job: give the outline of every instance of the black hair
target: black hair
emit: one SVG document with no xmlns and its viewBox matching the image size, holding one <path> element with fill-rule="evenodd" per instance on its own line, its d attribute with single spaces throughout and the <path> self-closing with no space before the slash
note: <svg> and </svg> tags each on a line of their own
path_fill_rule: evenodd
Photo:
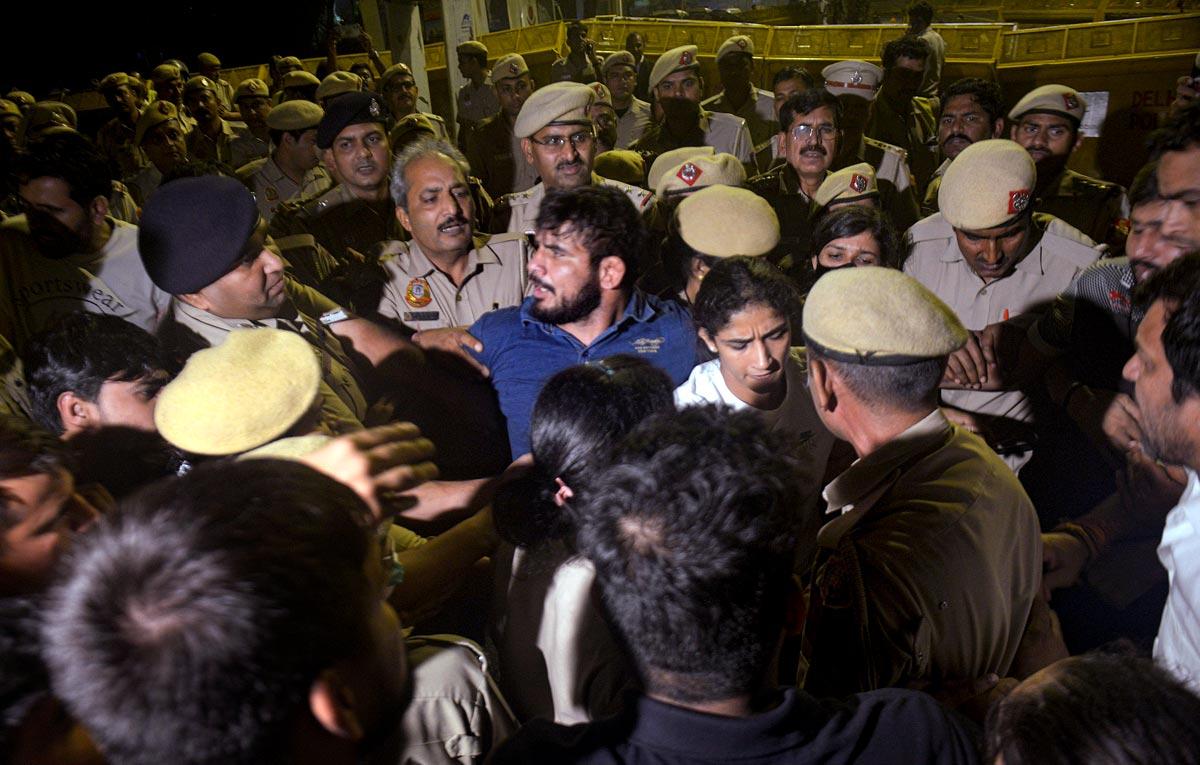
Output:
<svg viewBox="0 0 1200 765">
<path fill-rule="evenodd" d="M 38 611 L 34 601 L 21 597 L 0 598 L 0 762 L 11 762 L 12 731 L 19 728 L 34 705 L 50 691 L 50 681 L 39 650 L 39 634 Z"/>
<path fill-rule="evenodd" d="M 880 210 L 856 205 L 845 205 L 829 211 L 819 219 L 812 236 L 811 257 L 816 257 L 828 243 L 837 239 L 854 236 L 864 232 L 871 232 L 880 248 L 880 266 L 892 268 L 900 268 L 902 251 L 897 233 L 889 221 Z"/>
<path fill-rule="evenodd" d="M 86 210 L 96 197 L 109 198 L 113 189 L 113 177 L 108 160 L 101 150 L 87 138 L 77 132 L 64 130 L 52 133 L 31 144 L 22 152 L 17 155 L 14 166 L 14 175 L 22 184 L 41 177 L 51 177 L 63 180 L 68 185 L 70 198 Z"/>
<path fill-rule="evenodd" d="M 1181 403 L 1186 397 L 1200 394 L 1200 253 L 1190 253 L 1157 272 L 1135 289 L 1134 302 L 1143 311 L 1148 311 L 1151 305 L 1160 300 L 1165 302 L 1169 314 L 1161 336 L 1164 352 L 1173 373 L 1172 396 L 1175 403 Z"/>
<path fill-rule="evenodd" d="M 165 367 L 157 340 L 145 330 L 115 316 L 80 312 L 69 315 L 31 340 L 25 355 L 25 374 L 34 417 L 39 425 L 56 434 L 63 433 L 63 425 L 56 402 L 63 393 L 70 392 L 87 401 L 94 401 L 106 381 L 132 382 L 161 372 Z"/>
<path fill-rule="evenodd" d="M 764 257 L 733 257 L 718 260 L 706 274 L 697 294 L 693 310 L 695 324 L 714 337 L 726 326 L 733 315 L 753 305 L 764 305 L 779 313 L 790 323 L 798 322 L 802 300 L 795 284 L 782 272 Z"/>
<path fill-rule="evenodd" d="M 619 354 L 599 362 L 571 367 L 553 375 L 543 388 L 532 411 L 530 431 L 534 468 L 526 478 L 500 489 L 494 502 L 495 524 L 501 536 L 514 544 L 531 547 L 546 539 L 569 538 L 574 528 L 573 513 L 576 502 L 560 508 L 553 499 L 558 488 L 555 479 L 560 478 L 579 497 L 593 472 L 607 464 L 609 452 L 634 426 L 655 412 L 673 410 L 673 383 L 662 370 L 637 357 Z"/>
<path fill-rule="evenodd" d="M 1005 765 L 1136 765 L 1158 762 L 1186 765 L 1200 764 L 1200 699 L 1172 674 L 1149 659 L 1105 653 L 1092 653 L 1061 660 L 1045 671 L 1048 676 L 1038 686 L 1017 690 L 993 706 L 987 718 L 985 762 L 996 762 L 1002 755 Z"/>
<path fill-rule="evenodd" d="M 772 87 L 776 86 L 782 82 L 793 79 L 798 79 L 804 82 L 806 90 L 812 90 L 817 88 L 816 79 L 807 69 L 797 66 L 786 66 L 775 72 L 772 78 Z"/>
<path fill-rule="evenodd" d="M 194 178 L 212 175 L 233 178 L 237 178 L 236 172 L 229 165 L 214 159 L 208 160 L 190 159 L 178 164 L 162 176 L 161 185 L 183 178 Z"/>
<path fill-rule="evenodd" d="M 587 29 L 587 25 L 578 20 L 573 20 L 567 24 L 567 32 L 582 32 L 586 37 Z"/>
<path fill-rule="evenodd" d="M 218 763 L 280 762 L 285 754 L 285 736 L 320 672 L 370 647 L 370 619 L 380 597 L 366 571 L 366 556 L 379 554 L 367 531 L 371 511 L 350 488 L 297 462 L 262 460 L 201 464 L 184 477 L 161 482 L 135 495 L 82 539 L 67 561 L 60 584 L 48 596 L 43 632 L 44 652 L 56 692 L 110 761 L 136 765 L 167 762 Z"/>
<path fill-rule="evenodd" d="M 278 146 L 282 144 L 285 135 L 290 135 L 298 142 L 307 130 L 283 130 L 269 129 L 268 132 L 272 145 Z"/>
<path fill-rule="evenodd" d="M 588 185 L 578 188 L 548 190 L 539 209 L 536 221 L 537 231 L 556 230 L 566 225 L 575 232 L 580 242 L 589 251 L 593 269 L 606 257 L 619 257 L 625 265 L 625 276 L 621 286 L 628 287 L 636 282 L 647 245 L 648 237 L 642 218 L 630 200 L 622 191 L 607 185 L 596 186 Z"/>
<path fill-rule="evenodd" d="M 1195 145 L 1200 144 L 1200 99 L 1190 103 L 1169 119 L 1163 127 L 1153 132 L 1147 141 L 1152 159 L 1159 159 L 1165 151 L 1182 152 Z"/>
<path fill-rule="evenodd" d="M 0 415 L 0 480 L 37 475 L 52 475 L 63 470 L 72 472 L 76 466 L 65 446 L 54 435 L 18 416 L 12 415 Z M 0 493 L 0 505 L 4 504 L 4 495 Z"/>
<path fill-rule="evenodd" d="M 881 58 L 883 70 L 889 70 L 894 66 L 899 58 L 903 57 L 923 60 L 927 60 L 930 54 L 930 48 L 926 41 L 914 35 L 905 35 L 886 43 Z"/>
<path fill-rule="evenodd" d="M 625 41 L 625 45 L 628 46 L 631 39 L 636 36 L 644 41 L 644 37 L 641 33 L 634 31 L 630 31 L 626 36 Z"/>
<path fill-rule="evenodd" d="M 932 5 L 925 0 L 918 0 L 908 6 L 906 10 L 907 14 L 910 18 L 916 18 L 924 21 L 927 25 L 931 23 L 934 15 L 934 10 Z"/>
<path fill-rule="evenodd" d="M 1159 192 L 1157 178 L 1158 160 L 1146 164 L 1137 172 L 1129 189 L 1128 196 L 1131 207 L 1136 207 L 1159 199 Z"/>
<path fill-rule="evenodd" d="M 757 413 L 707 405 L 657 415 L 646 420 L 616 450 L 612 464 L 596 478 L 603 490 L 589 494 L 580 515 L 579 550 L 594 563 L 605 606 L 637 666 L 648 692 L 685 703 L 732 697 L 760 689 L 783 627 L 797 540 L 810 532 L 798 511 L 809 494 L 821 487 L 803 485 L 790 436 L 768 430 Z"/>
<path fill-rule="evenodd" d="M 791 127 L 796 117 L 806 115 L 821 107 L 828 107 L 834 115 L 835 127 L 841 129 L 843 108 L 838 98 L 823 88 L 813 88 L 796 94 L 790 97 L 780 108 L 780 125 L 782 131 L 787 132 Z"/>
<path fill-rule="evenodd" d="M 958 96 L 971 96 L 979 105 L 988 116 L 989 122 L 993 124 L 996 120 L 1005 118 L 1003 94 L 999 84 L 991 80 L 973 77 L 957 79 L 946 87 L 941 98 L 941 102 L 943 110 L 951 98 Z"/>
</svg>

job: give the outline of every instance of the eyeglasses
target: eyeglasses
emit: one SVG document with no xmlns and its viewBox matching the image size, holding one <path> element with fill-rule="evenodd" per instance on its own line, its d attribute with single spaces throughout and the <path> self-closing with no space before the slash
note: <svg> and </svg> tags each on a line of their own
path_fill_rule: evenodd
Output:
<svg viewBox="0 0 1200 765">
<path fill-rule="evenodd" d="M 837 133 L 837 128 L 829 124 L 825 124 L 818 126 L 806 124 L 795 125 L 791 132 L 792 137 L 799 140 L 807 140 L 811 138 L 815 131 L 820 140 L 824 141 L 833 138 Z"/>
<path fill-rule="evenodd" d="M 593 132 L 577 132 L 568 137 L 560 135 L 553 135 L 543 139 L 529 138 L 533 143 L 542 146 L 556 150 L 560 150 L 566 146 L 568 140 L 573 147 L 577 148 L 591 144 L 595 137 Z"/>
</svg>

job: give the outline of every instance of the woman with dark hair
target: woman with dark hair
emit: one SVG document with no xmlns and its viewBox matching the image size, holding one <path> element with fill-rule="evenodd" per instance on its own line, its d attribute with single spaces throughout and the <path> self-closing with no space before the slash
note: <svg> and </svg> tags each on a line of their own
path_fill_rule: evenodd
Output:
<svg viewBox="0 0 1200 765">
<path fill-rule="evenodd" d="M 792 348 L 792 323 L 799 318 L 801 298 L 794 284 L 777 268 L 762 258 L 735 257 L 719 261 L 709 270 L 699 291 L 692 312 L 701 340 L 717 358 L 695 367 L 688 380 L 674 391 L 677 407 L 708 403 L 725 404 L 736 409 L 753 408 L 772 430 L 785 430 L 803 439 L 802 468 L 811 487 L 814 506 L 823 484 L 835 438 L 821 422 L 807 387 L 807 366 L 803 347 Z"/>
<path fill-rule="evenodd" d="M 1014 691 L 992 707 L 986 723 L 986 762 L 1007 765 L 1148 765 L 1152 763 L 1200 764 L 1200 699 L 1182 681 L 1148 659 L 1109 653 L 1093 653 L 1061 660 L 1023 681 Z"/>
<path fill-rule="evenodd" d="M 850 205 L 836 208 L 820 219 L 813 233 L 811 253 L 812 269 L 818 277 L 826 271 L 849 266 L 880 266 L 899 269 L 902 260 L 901 251 L 897 235 L 891 225 L 878 209 Z"/>
<path fill-rule="evenodd" d="M 499 490 L 493 504 L 496 528 L 505 542 L 496 553 L 497 587 L 490 632 L 499 656 L 497 678 L 520 721 L 540 717 L 567 724 L 587 721 L 617 711 L 622 693 L 636 682 L 636 675 L 612 635 L 593 591 L 595 573 L 590 562 L 575 555 L 573 511 L 577 494 L 589 491 L 588 480 L 598 468 L 605 467 L 613 446 L 647 416 L 672 408 L 672 382 L 661 370 L 634 356 L 614 356 L 599 362 L 569 368 L 553 376 L 542 389 L 532 413 L 531 434 L 533 466 L 529 473 Z"/>
</svg>

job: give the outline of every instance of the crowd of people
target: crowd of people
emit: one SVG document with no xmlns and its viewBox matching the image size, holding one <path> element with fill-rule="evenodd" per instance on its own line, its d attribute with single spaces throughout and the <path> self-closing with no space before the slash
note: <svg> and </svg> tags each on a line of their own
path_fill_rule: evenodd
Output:
<svg viewBox="0 0 1200 765">
<path fill-rule="evenodd" d="M 0 761 L 16 763 L 439 763 L 528 762 L 1200 763 L 1200 84 L 1185 76 L 1130 188 L 1069 169 L 1089 104 L 1069 83 L 1043 85 L 1011 99 L 990 79 L 948 79 L 930 5 L 914 3 L 907 34 L 886 44 L 880 60 L 780 68 L 763 91 L 752 38 L 733 35 L 716 52 L 720 89 L 706 86 L 694 44 L 647 57 L 640 36 L 603 58 L 577 21 L 543 85 L 519 54 L 466 41 L 456 51 L 464 80 L 453 121 L 425 112 L 411 68 L 384 64 L 364 35 L 371 64 L 340 69 L 334 44 L 319 79 L 293 57 L 272 60 L 270 79 L 226 83 L 215 55 L 100 80 L 112 117 L 91 137 L 68 105 L 13 91 L 0 104 L 0 513 Z"/>
</svg>

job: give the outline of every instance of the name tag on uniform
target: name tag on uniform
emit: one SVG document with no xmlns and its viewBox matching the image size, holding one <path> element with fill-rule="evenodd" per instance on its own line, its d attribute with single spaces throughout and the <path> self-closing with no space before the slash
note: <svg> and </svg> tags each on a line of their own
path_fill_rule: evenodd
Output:
<svg viewBox="0 0 1200 765">
<path fill-rule="evenodd" d="M 428 321 L 437 321 L 440 316 L 440 311 L 426 311 L 404 312 L 403 319 L 405 322 Z"/>
</svg>

